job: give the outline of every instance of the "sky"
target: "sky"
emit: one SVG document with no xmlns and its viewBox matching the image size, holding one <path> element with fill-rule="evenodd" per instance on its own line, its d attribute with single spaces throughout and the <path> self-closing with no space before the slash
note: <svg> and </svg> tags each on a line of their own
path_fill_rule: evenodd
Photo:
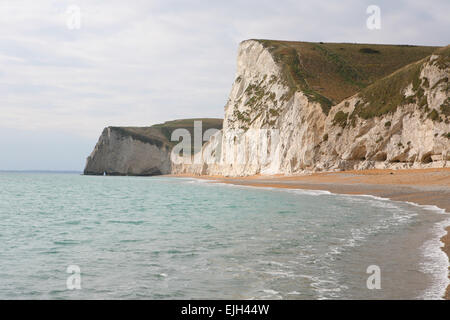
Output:
<svg viewBox="0 0 450 320">
<path fill-rule="evenodd" d="M 415 1 L 347 0 L 335 1 L 247 0 L 209 1 L 94 0 L 50 1 L 0 0 L 0 151 L 0 170 L 83 170 L 86 158 L 92 150 L 103 128 L 107 126 L 144 126 L 180 118 L 207 117 L 223 117 L 224 107 L 235 75 L 237 50 L 240 42 L 247 39 L 273 39 L 309 41 L 431 45 L 442 46 L 450 43 L 450 0 Z M 380 9 L 380 28 L 368 28 L 366 21 L 373 13 L 366 10 L 372 4 Z"/>
</svg>

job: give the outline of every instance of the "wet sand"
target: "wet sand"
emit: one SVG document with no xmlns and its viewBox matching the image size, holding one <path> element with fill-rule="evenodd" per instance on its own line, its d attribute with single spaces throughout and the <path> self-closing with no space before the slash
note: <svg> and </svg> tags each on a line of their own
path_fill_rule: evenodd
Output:
<svg viewBox="0 0 450 320">
<path fill-rule="evenodd" d="M 282 175 L 266 176 L 259 175 L 246 177 L 201 176 L 183 175 L 175 175 L 179 177 L 189 177 L 212 180 L 217 182 L 248 186 L 263 187 L 320 190 L 325 190 L 339 194 L 363 194 L 376 196 L 398 201 L 406 201 L 424 205 L 434 205 L 445 210 L 450 214 L 450 168 L 441 168 L 437 169 L 371 170 L 332 172 L 328 172 L 286 176 Z M 443 251 L 450 257 L 450 226 L 445 236 L 440 239 L 444 244 Z M 450 301 L 450 285 L 444 298 Z"/>
</svg>

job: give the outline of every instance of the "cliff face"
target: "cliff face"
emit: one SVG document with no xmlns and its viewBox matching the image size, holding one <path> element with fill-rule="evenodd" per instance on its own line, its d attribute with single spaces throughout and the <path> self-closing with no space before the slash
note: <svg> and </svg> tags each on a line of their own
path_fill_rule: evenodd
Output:
<svg viewBox="0 0 450 320">
<path fill-rule="evenodd" d="M 171 141 L 172 134 L 176 129 L 181 129 L 193 136 L 195 129 L 203 135 L 210 128 L 221 129 L 223 120 L 211 118 L 203 118 L 201 119 L 187 119 L 171 121 L 147 127 L 109 127 L 104 129 L 92 153 L 87 159 L 84 174 L 89 175 L 121 175 L 144 176 L 166 174 L 171 173 L 172 163 L 170 157 L 172 148 L 179 141 Z M 192 147 L 195 152 L 197 147 L 192 140 Z M 201 128 L 194 125 L 201 122 Z M 204 141 L 200 141 L 200 149 Z"/>
<path fill-rule="evenodd" d="M 91 175 L 125 175 L 146 176 L 150 175 L 167 174 L 171 172 L 170 151 L 170 147 L 160 139 L 152 139 L 130 133 L 122 128 L 113 127 L 109 127 L 104 129 L 95 148 L 87 160 L 84 174 Z"/>
<path fill-rule="evenodd" d="M 249 40 L 241 43 L 238 54 L 236 76 L 226 105 L 223 127 L 221 119 L 193 119 L 179 120 L 144 128 L 106 128 L 88 160 L 84 174 L 143 175 L 181 173 L 238 176 L 260 174 L 289 174 L 315 171 L 381 168 L 420 168 L 448 166 L 450 159 L 450 100 L 448 79 L 450 74 L 450 46 L 442 48 L 393 45 L 332 44 L 259 40 Z M 191 142 L 197 138 L 192 134 L 201 132 L 200 143 L 191 144 L 196 155 L 182 157 L 174 151 L 176 142 L 170 141 L 171 133 L 179 127 L 191 135 Z M 203 137 L 208 128 L 223 129 L 208 140 Z M 194 127 L 194 120 L 202 120 L 202 131 Z"/>
<path fill-rule="evenodd" d="M 300 43 L 296 46 L 285 43 L 250 40 L 240 44 L 237 65 L 237 73 L 226 107 L 222 134 L 214 136 L 195 157 L 194 164 L 177 164 L 172 167 L 172 173 L 215 174 L 229 176 L 237 176 L 257 174 L 285 174 L 329 170 L 383 168 L 405 168 L 444 167 L 450 159 L 450 103 L 448 79 L 450 74 L 449 47 L 440 49 L 428 48 L 422 50 L 397 46 L 380 46 L 378 51 L 370 48 L 334 47 Z M 398 61 L 386 61 L 385 51 L 394 57 L 398 56 Z M 340 49 L 347 50 L 346 55 L 335 54 Z M 356 64 L 349 64 L 345 58 L 352 59 Z M 312 70 L 319 70 L 314 75 Z"/>
<path fill-rule="evenodd" d="M 357 95 L 342 102 L 332 109 L 326 120 L 324 131 L 328 136 L 328 140 L 321 142 L 315 156 L 320 161 L 313 167 L 320 169 L 408 168 L 445 167 L 450 159 L 450 101 L 448 79 L 450 72 L 448 53 L 446 58 L 443 53 L 432 56 L 400 70 L 386 79 L 367 88 Z M 387 103 L 379 96 L 381 92 L 387 96 L 383 99 L 395 101 L 386 111 L 381 110 Z"/>
</svg>

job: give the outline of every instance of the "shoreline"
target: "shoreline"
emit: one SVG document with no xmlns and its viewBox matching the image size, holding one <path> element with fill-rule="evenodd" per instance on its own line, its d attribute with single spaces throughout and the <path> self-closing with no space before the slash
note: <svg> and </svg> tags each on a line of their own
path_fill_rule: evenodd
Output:
<svg viewBox="0 0 450 320">
<path fill-rule="evenodd" d="M 208 180 L 212 182 L 246 186 L 259 187 L 317 190 L 322 190 L 337 194 L 360 195 L 369 195 L 396 201 L 401 201 L 424 206 L 435 206 L 450 214 L 450 168 L 431 168 L 429 169 L 405 169 L 399 170 L 377 169 L 356 171 L 326 172 L 297 175 L 279 175 L 265 176 L 261 175 L 241 177 L 203 176 L 185 174 L 167 175 L 171 177 L 181 177 Z M 439 239 L 444 244 L 440 248 L 447 256 L 448 261 L 450 261 L 450 225 L 445 228 L 446 234 Z M 450 283 L 443 297 L 443 298 L 450 301 Z M 450 279 L 450 272 L 446 274 Z"/>
</svg>

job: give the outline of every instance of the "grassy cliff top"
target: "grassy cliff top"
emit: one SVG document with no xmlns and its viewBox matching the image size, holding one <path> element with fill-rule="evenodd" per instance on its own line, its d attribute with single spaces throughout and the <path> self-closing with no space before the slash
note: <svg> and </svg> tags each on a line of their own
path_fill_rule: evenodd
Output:
<svg viewBox="0 0 450 320">
<path fill-rule="evenodd" d="M 159 130 L 169 142 L 170 141 L 171 135 L 174 130 L 181 128 L 187 129 L 191 134 L 193 138 L 194 122 L 197 121 L 202 121 L 202 128 L 203 134 L 207 130 L 211 128 L 218 129 L 222 129 L 223 123 L 223 119 L 213 118 L 194 118 L 190 119 L 182 119 L 170 121 L 167 121 L 161 124 L 157 124 L 150 127 Z"/>
<path fill-rule="evenodd" d="M 171 147 L 178 143 L 178 141 L 171 142 L 171 138 L 172 132 L 177 129 L 185 129 L 189 131 L 191 135 L 191 141 L 193 145 L 194 129 L 194 121 L 202 121 L 202 133 L 211 128 L 222 130 L 223 123 L 223 119 L 213 118 L 194 118 L 192 119 L 182 119 L 165 122 L 161 124 L 157 124 L 147 127 L 111 127 L 112 129 L 120 131 L 125 136 L 130 136 L 137 140 L 138 140 L 156 145 L 160 147 L 164 145 Z"/>
<path fill-rule="evenodd" d="M 418 61 L 405 66 L 397 70 L 391 74 L 375 82 L 362 90 L 358 95 L 363 99 L 363 103 L 358 105 L 354 110 L 354 114 L 366 119 L 385 114 L 390 112 L 394 112 L 399 105 L 410 103 L 416 103 L 425 110 L 428 110 L 427 99 L 422 88 L 429 88 L 429 83 L 427 78 L 420 79 L 420 75 L 423 65 L 428 60 L 424 58 Z M 450 68 L 450 46 L 437 49 L 432 53 L 437 56 L 432 63 L 441 69 Z M 410 84 L 412 84 L 413 95 L 406 98 L 403 93 L 403 89 Z M 438 82 L 446 82 L 448 91 L 448 77 L 447 77 Z M 444 103 L 442 108 L 446 108 Z"/>
<path fill-rule="evenodd" d="M 302 90 L 313 100 L 320 102 L 324 111 L 328 113 L 331 106 L 338 103 L 346 98 L 355 94 L 371 84 L 405 66 L 422 59 L 436 51 L 440 47 L 401 45 L 358 44 L 346 43 L 300 42 L 269 40 L 257 40 L 270 51 L 276 62 L 280 64 L 287 83 L 294 91 Z"/>
</svg>

